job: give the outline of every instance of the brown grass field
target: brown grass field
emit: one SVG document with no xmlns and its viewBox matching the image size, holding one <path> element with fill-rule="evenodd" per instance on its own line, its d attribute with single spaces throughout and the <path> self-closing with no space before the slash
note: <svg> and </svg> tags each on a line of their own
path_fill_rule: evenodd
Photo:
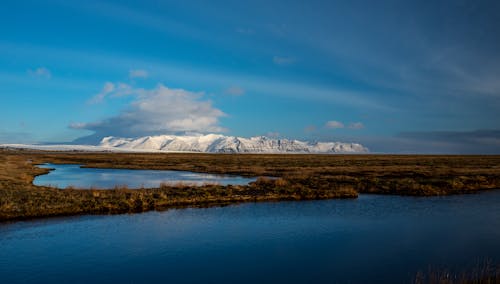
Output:
<svg viewBox="0 0 500 284">
<path fill-rule="evenodd" d="M 424 196 L 473 193 L 483 190 L 500 188 L 500 156 L 434 156 L 412 155 L 299 155 L 235 154 L 194 154 L 94 153 L 72 152 L 48 152 L 29 150 L 0 149 L 0 221 L 41 217 L 84 214 L 111 214 L 139 212 L 189 206 L 198 207 L 224 205 L 241 202 L 343 198 L 356 198 L 359 193 L 367 193 Z M 47 162 L 54 163 L 81 164 L 86 167 L 140 169 L 183 170 L 206 173 L 233 174 L 248 176 L 272 176 L 278 179 L 259 178 L 257 182 L 244 186 L 207 185 L 199 187 L 184 185 L 171 186 L 165 185 L 152 189 L 137 189 L 117 188 L 109 190 L 78 189 L 62 189 L 34 186 L 32 182 L 35 176 L 49 172 L 34 165 Z"/>
</svg>

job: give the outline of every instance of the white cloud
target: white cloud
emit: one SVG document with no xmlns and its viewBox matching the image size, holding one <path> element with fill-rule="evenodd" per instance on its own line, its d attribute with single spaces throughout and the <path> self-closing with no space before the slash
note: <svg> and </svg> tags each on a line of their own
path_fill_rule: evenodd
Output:
<svg viewBox="0 0 500 284">
<path fill-rule="evenodd" d="M 102 90 L 88 101 L 89 104 L 94 104 L 101 103 L 104 99 L 104 98 L 115 90 L 115 86 L 114 84 L 110 82 L 106 82 L 103 87 Z"/>
<path fill-rule="evenodd" d="M 106 82 L 103 87 L 101 91 L 90 99 L 88 102 L 90 104 L 95 104 L 103 102 L 106 97 L 121 97 L 131 95 L 135 92 L 133 88 L 129 85 L 124 83 L 118 83 Z"/>
<path fill-rule="evenodd" d="M 348 127 L 348 128 L 353 129 L 360 129 L 364 128 L 364 124 L 360 122 L 353 122 L 349 124 Z"/>
<path fill-rule="evenodd" d="M 225 93 L 231 95 L 236 96 L 240 96 L 244 94 L 245 92 L 246 91 L 242 88 L 237 86 L 231 86 L 230 88 L 226 89 Z"/>
<path fill-rule="evenodd" d="M 28 74 L 41 78 L 49 79 L 53 76 L 52 75 L 50 71 L 50 70 L 44 67 L 40 67 L 34 70 L 29 69 L 28 72 Z"/>
<path fill-rule="evenodd" d="M 133 95 L 135 98 L 129 107 L 116 116 L 101 121 L 88 123 L 75 123 L 70 125 L 71 128 L 78 129 L 84 129 L 93 131 L 99 135 L 106 136 L 110 135 L 131 137 L 145 135 L 150 135 L 181 132 L 222 132 L 226 130 L 219 126 L 219 118 L 226 115 L 220 110 L 213 107 L 211 102 L 207 100 L 203 100 L 204 93 L 195 93 L 181 89 L 171 89 L 161 84 L 150 90 L 137 88 L 137 90 L 125 84 L 119 85 L 112 88 L 110 84 L 106 84 L 101 93 L 105 93 L 105 96 L 115 97 L 126 95 Z M 112 90 L 107 93 L 106 90 Z"/>
<path fill-rule="evenodd" d="M 331 121 L 327 121 L 325 125 L 325 127 L 332 129 L 336 129 L 347 128 L 355 130 L 364 128 L 364 124 L 360 122 L 352 122 L 347 125 L 347 126 L 343 123 L 339 121 L 335 121 L 333 120 Z"/>
<path fill-rule="evenodd" d="M 147 78 L 149 75 L 147 71 L 146 70 L 138 69 L 134 69 L 129 71 L 129 78 L 133 79 L 136 78 Z"/>
<path fill-rule="evenodd" d="M 335 129 L 344 128 L 344 124 L 342 122 L 336 121 L 328 121 L 325 126 L 328 128 Z"/>
<path fill-rule="evenodd" d="M 135 91 L 132 86 L 131 86 L 127 84 L 118 82 L 118 83 L 115 84 L 115 90 L 112 92 L 110 94 L 111 97 L 121 97 L 130 95 L 134 94 Z"/>
<path fill-rule="evenodd" d="M 273 62 L 278 65 L 290 65 L 296 62 L 295 58 L 291 57 L 274 56 L 273 58 Z"/>
</svg>

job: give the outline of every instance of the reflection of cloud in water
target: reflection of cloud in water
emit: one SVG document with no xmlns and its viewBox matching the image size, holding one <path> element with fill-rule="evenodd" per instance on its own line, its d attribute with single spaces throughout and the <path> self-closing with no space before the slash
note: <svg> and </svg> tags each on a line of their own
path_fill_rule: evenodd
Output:
<svg viewBox="0 0 500 284">
<path fill-rule="evenodd" d="M 198 186 L 210 184 L 213 185 L 217 185 L 221 184 L 214 180 L 210 181 L 211 180 L 192 180 L 188 181 L 184 180 L 170 180 L 168 181 L 162 181 L 161 180 L 160 185 L 169 186 L 178 186 L 182 185 L 189 186 Z M 232 183 L 227 183 L 230 184 Z"/>
<path fill-rule="evenodd" d="M 178 171 L 144 170 L 110 169 L 80 168 L 80 165 L 67 165 L 45 164 L 40 167 L 56 169 L 47 174 L 35 177 L 34 184 L 44 186 L 57 184 L 59 188 L 65 188 L 69 186 L 80 188 L 101 188 L 99 189 L 113 188 L 117 186 L 126 186 L 130 188 L 151 188 L 158 187 L 162 184 L 169 185 L 177 185 L 181 184 L 193 186 L 197 186 L 207 184 L 217 184 L 224 185 L 231 184 L 236 185 L 247 184 L 256 179 L 236 176 L 232 175 L 228 176 L 217 174 L 196 173 L 192 172 Z"/>
</svg>

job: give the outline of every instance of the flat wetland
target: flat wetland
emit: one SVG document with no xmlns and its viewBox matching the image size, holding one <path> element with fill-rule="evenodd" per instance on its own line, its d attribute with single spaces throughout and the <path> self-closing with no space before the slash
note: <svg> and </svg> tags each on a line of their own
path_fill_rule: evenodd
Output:
<svg viewBox="0 0 500 284">
<path fill-rule="evenodd" d="M 319 155 L 297 154 L 286 155 L 250 154 L 138 153 L 49 152 L 29 150 L 0 149 L 0 221 L 64 215 L 132 213 L 183 207 L 200 207 L 217 206 L 243 202 L 292 200 L 313 200 L 339 198 L 357 198 L 360 193 L 420 196 L 432 196 L 469 193 L 500 188 L 500 156 L 396 155 Z M 124 186 L 106 190 L 42 187 L 33 185 L 34 177 L 50 172 L 35 165 L 44 163 L 65 164 L 80 164 L 85 167 L 100 168 L 164 170 L 177 170 L 217 174 L 226 174 L 260 178 L 248 185 L 212 185 L 196 186 L 184 184 L 162 185 L 158 188 L 129 189 Z"/>
</svg>

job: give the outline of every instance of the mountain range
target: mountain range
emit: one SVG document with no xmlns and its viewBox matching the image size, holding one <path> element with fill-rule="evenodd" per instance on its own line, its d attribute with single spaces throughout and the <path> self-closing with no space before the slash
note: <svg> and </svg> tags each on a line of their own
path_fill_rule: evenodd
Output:
<svg viewBox="0 0 500 284">
<path fill-rule="evenodd" d="M 98 146 L 108 148 L 127 150 L 178 152 L 195 152 L 218 153 L 326 153 L 365 153 L 369 150 L 360 144 L 354 143 L 330 142 L 306 142 L 297 140 L 281 139 L 275 139 L 262 136 L 247 138 L 231 136 L 226 136 L 218 134 L 193 134 L 180 136 L 174 135 L 168 135 L 148 136 L 136 138 L 122 138 L 109 136 L 102 139 Z"/>
</svg>

